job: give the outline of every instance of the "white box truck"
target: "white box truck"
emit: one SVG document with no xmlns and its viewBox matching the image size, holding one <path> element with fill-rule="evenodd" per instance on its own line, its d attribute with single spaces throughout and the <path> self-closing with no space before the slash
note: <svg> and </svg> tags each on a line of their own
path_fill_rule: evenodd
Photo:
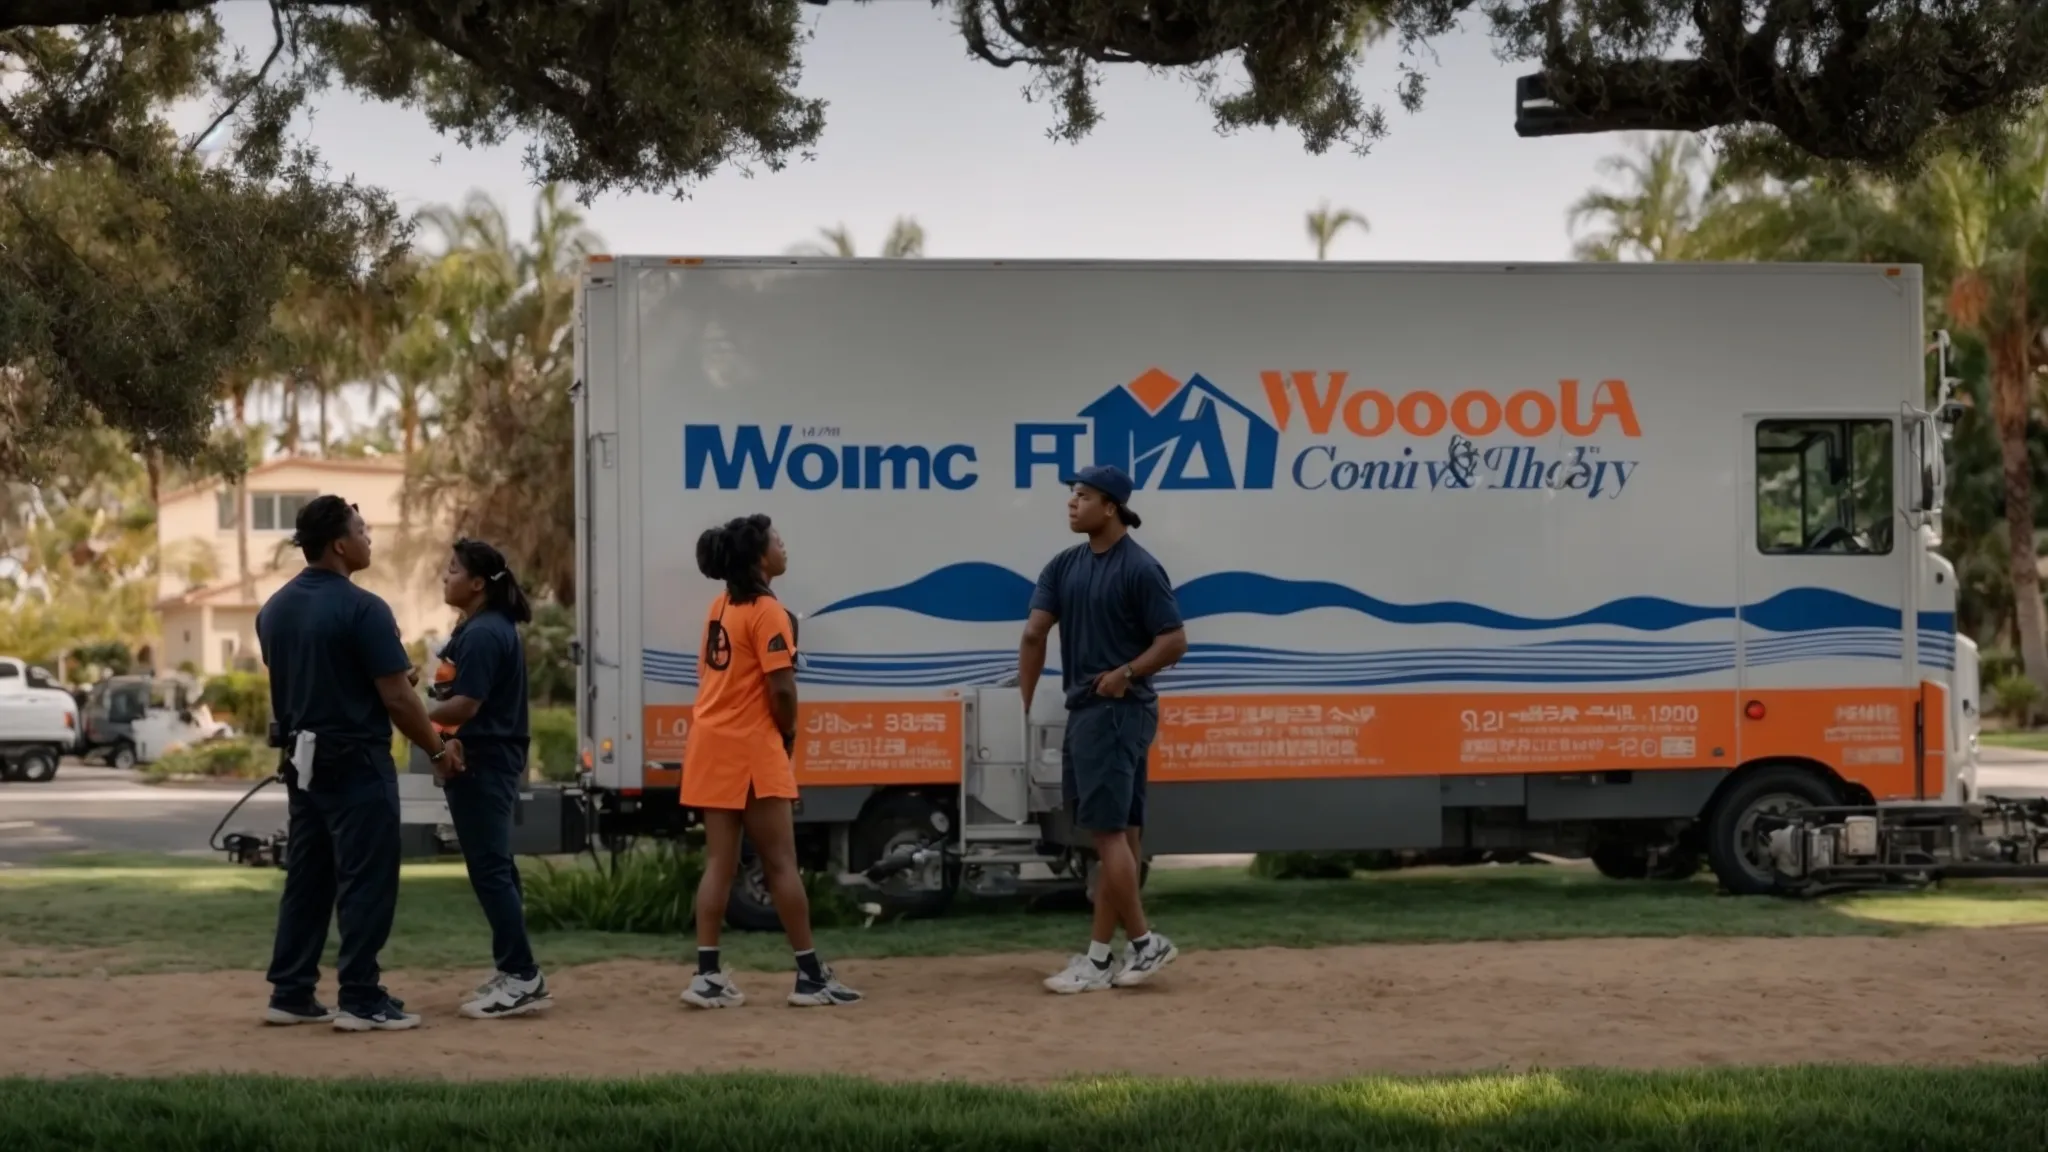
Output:
<svg viewBox="0 0 2048 1152">
<path fill-rule="evenodd" d="M 1162 717 L 1150 767 L 1147 855 L 1275 850 L 1516 849 L 1589 855 L 1613 876 L 1690 876 L 1704 857 L 1727 889 L 1751 894 L 1839 881 L 1892 882 L 1926 876 L 1925 825 L 1957 830 L 1987 811 L 1974 795 L 1975 648 L 1955 634 L 1956 573 L 1936 551 L 1948 385 L 1930 407 L 1920 269 L 1909 266 L 1535 264 L 1487 266 L 595 257 L 584 271 L 575 336 L 580 702 L 588 825 L 602 842 L 680 832 L 695 821 L 677 800 L 705 603 L 717 590 L 693 564 L 700 531 L 742 513 L 771 515 L 793 555 L 776 593 L 800 619 L 799 835 L 805 864 L 866 886 L 893 912 L 936 913 L 956 894 L 1087 887 L 1090 857 L 1060 808 L 1061 693 L 1045 689 L 1026 717 L 1013 676 L 1033 580 L 1069 536 L 1062 478 L 1084 464 L 1118 464 L 1136 478 L 1141 540 L 1173 578 L 1191 648 L 1159 681 Z M 2034 863 L 2038 820 L 2000 808 L 2008 819 L 1994 852 Z M 765 893 L 743 876 L 734 922 L 772 926 Z"/>
</svg>

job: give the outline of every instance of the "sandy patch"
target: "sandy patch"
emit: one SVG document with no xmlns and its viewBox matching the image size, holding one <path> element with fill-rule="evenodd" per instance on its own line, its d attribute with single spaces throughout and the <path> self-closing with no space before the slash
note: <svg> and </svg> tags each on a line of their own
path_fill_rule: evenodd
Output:
<svg viewBox="0 0 2048 1152">
<path fill-rule="evenodd" d="M 709 1014 L 680 1006 L 681 967 L 641 962 L 604 963 L 551 974 L 558 1006 L 524 1020 L 468 1021 L 454 1012 L 475 974 L 390 974 L 386 983 L 427 1019 L 415 1032 L 342 1036 L 323 1026 L 268 1028 L 258 1023 L 267 987 L 256 973 L 0 980 L 0 1075 L 175 1074 L 205 1071 L 480 1078 L 535 1075 L 613 1076 L 740 1069 L 1035 1083 L 1082 1073 L 1323 1080 L 1350 1075 L 1591 1066 L 1654 1068 L 1825 1062 L 1904 1064 L 2022 1063 L 2048 1057 L 2048 930 L 1929 933 L 1908 939 L 1704 939 L 1573 941 L 1187 953 L 1152 986 L 1062 998 L 1045 993 L 1037 982 L 1062 959 L 1049 955 L 844 961 L 840 974 L 870 999 L 846 1010 L 785 1008 L 786 973 L 739 973 L 748 1006 Z"/>
</svg>

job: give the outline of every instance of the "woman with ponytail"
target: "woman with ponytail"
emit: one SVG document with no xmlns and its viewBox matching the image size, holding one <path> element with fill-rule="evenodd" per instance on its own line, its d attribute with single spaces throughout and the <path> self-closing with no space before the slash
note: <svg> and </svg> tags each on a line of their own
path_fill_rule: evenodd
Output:
<svg viewBox="0 0 2048 1152">
<path fill-rule="evenodd" d="M 681 996 L 684 1004 L 707 1009 L 740 1006 L 745 998 L 719 967 L 720 927 L 739 864 L 742 832 L 759 854 L 773 901 L 795 955 L 797 975 L 788 1003 L 794 1006 L 835 1006 L 858 1002 L 860 994 L 842 985 L 816 955 L 812 941 L 807 895 L 797 865 L 791 802 L 799 798 L 791 761 L 797 712 L 796 635 L 790 616 L 776 599 L 770 583 L 787 570 L 787 549 L 765 514 L 734 519 L 699 536 L 696 553 L 701 574 L 724 585 L 706 613 L 699 655 L 699 681 L 686 740 L 681 802 L 702 814 L 706 831 L 706 866 L 695 901 L 699 970 Z"/>
<path fill-rule="evenodd" d="M 517 626 L 532 620 L 531 607 L 503 555 L 487 542 L 457 540 L 444 573 L 444 600 L 460 614 L 437 671 L 430 719 L 465 744 L 466 769 L 444 780 L 444 795 L 474 891 L 490 925 L 496 971 L 460 1009 L 464 1016 L 482 1019 L 522 1015 L 552 1006 L 551 996 L 533 956 L 523 915 L 523 895 L 510 841 L 521 787 L 527 773 L 530 739 L 526 658 Z"/>
</svg>

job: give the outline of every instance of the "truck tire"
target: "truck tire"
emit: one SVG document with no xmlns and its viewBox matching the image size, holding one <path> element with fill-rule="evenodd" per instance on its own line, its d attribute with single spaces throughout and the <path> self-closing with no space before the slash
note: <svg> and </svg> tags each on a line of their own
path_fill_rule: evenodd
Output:
<svg viewBox="0 0 2048 1152">
<path fill-rule="evenodd" d="M 741 861 L 729 893 L 725 917 L 726 924 L 734 930 L 749 932 L 772 932 L 781 930 L 781 921 L 766 884 L 765 873 L 760 859 L 743 841 Z"/>
<path fill-rule="evenodd" d="M 1648 854 L 1645 848 L 1639 845 L 1622 843 L 1597 846 L 1590 854 L 1590 860 L 1602 876 L 1612 880 L 1630 881 L 1648 879 L 1649 865 Z"/>
<path fill-rule="evenodd" d="M 0 782 L 19 782 L 22 778 L 19 759 L 0 754 Z"/>
<path fill-rule="evenodd" d="M 59 766 L 59 757 L 55 752 L 47 749 L 34 749 L 23 753 L 16 758 L 14 766 L 15 778 L 28 783 L 47 783 L 56 776 Z"/>
<path fill-rule="evenodd" d="M 127 771 L 135 769 L 137 765 L 136 749 L 131 742 L 123 740 L 114 747 L 107 760 L 108 765 L 116 770 Z"/>
<path fill-rule="evenodd" d="M 1779 891 L 1780 882 L 1753 827 L 1757 816 L 1806 807 L 1839 804 L 1839 797 L 1827 781 L 1809 769 L 1787 765 L 1762 767 L 1733 784 L 1716 802 L 1704 822 L 1708 862 L 1725 890 L 1735 895 L 1768 895 Z"/>
<path fill-rule="evenodd" d="M 903 846 L 947 838 L 933 819 L 948 815 L 927 797 L 908 792 L 881 796 L 864 811 L 852 830 L 852 871 L 861 872 Z M 956 859 L 886 877 L 876 889 L 864 891 L 861 898 L 875 902 L 889 918 L 927 918 L 942 914 L 953 901 L 961 879 L 961 866 Z"/>
<path fill-rule="evenodd" d="M 1665 849 L 1652 864 L 1647 846 L 1632 844 L 1615 844 L 1603 845 L 1593 850 L 1590 859 L 1600 874 L 1610 879 L 1633 881 L 1638 880 L 1677 881 L 1688 880 L 1698 873 L 1703 863 L 1700 851 L 1690 842 L 1682 841 Z"/>
</svg>

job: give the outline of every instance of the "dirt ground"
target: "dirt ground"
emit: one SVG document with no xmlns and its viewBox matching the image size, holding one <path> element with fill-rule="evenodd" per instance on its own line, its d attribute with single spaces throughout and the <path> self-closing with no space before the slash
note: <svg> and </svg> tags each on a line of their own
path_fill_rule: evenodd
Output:
<svg viewBox="0 0 2048 1152">
<path fill-rule="evenodd" d="M 266 988 L 259 973 L 0 980 L 0 1074 L 177 1074 L 206 1071 L 467 1078 L 537 1075 L 618 1076 L 744 1068 L 924 1079 L 1031 1082 L 1089 1073 L 1316 1080 L 1352 1075 L 1592 1066 L 1641 1068 L 1818 1062 L 1943 1064 L 2027 1062 L 2048 1056 L 2048 931 L 1954 931 L 1911 938 L 1633 940 L 1185 953 L 1153 986 L 1061 998 L 1037 983 L 1062 960 L 1052 955 L 845 961 L 840 974 L 870 998 L 851 1009 L 788 1009 L 785 973 L 739 973 L 747 1007 L 708 1014 L 680 1006 L 681 967 L 615 962 L 552 973 L 557 1006 L 535 1017 L 489 1022 L 464 1020 L 454 1011 L 474 973 L 390 974 L 386 983 L 427 1021 L 413 1033 L 341 1035 L 324 1026 L 266 1027 L 259 1022 Z"/>
</svg>

